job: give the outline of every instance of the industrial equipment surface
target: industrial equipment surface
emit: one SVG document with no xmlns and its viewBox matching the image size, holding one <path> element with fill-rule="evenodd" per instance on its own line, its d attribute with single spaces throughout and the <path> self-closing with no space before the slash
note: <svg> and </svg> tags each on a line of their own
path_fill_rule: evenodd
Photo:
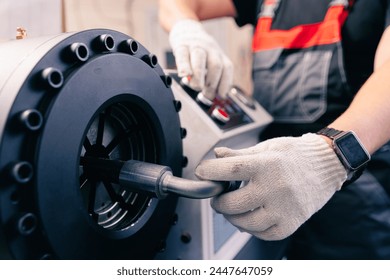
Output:
<svg viewBox="0 0 390 280">
<path fill-rule="evenodd" d="M 228 190 L 225 183 L 199 181 L 194 174 L 194 170 L 201 160 L 213 157 L 213 147 L 222 145 L 238 148 L 256 144 L 259 132 L 271 121 L 270 116 L 256 103 L 234 88 L 226 100 L 217 99 L 209 104 L 202 102 L 198 93 L 185 86 L 175 73 L 161 68 L 156 57 L 134 38 L 114 30 L 95 29 L 74 33 L 66 33 L 53 36 L 10 41 L 0 45 L 0 259 L 188 259 L 235 258 L 249 240 L 249 236 L 239 232 L 211 209 L 208 198 Z"/>
</svg>

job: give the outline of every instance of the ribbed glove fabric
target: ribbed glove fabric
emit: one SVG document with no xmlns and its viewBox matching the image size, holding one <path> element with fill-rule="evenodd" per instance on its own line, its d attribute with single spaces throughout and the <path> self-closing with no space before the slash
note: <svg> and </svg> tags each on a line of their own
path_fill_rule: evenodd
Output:
<svg viewBox="0 0 390 280">
<path fill-rule="evenodd" d="M 174 25 L 169 34 L 169 39 L 175 58 L 179 77 L 184 77 L 189 78 L 189 86 L 195 90 L 200 91 L 211 101 L 217 94 L 224 98 L 232 86 L 233 78 L 233 67 L 232 63 L 224 53 L 214 38 L 209 35 L 204 29 L 201 23 L 195 20 L 180 20 Z"/>
<path fill-rule="evenodd" d="M 223 194 L 212 199 L 211 205 L 219 213 L 223 214 L 228 221 L 240 229 L 264 240 L 280 240 L 286 238 L 294 232 L 317 211 L 323 207 L 336 191 L 340 190 L 343 183 L 347 178 L 347 173 L 334 151 L 321 136 L 311 133 L 298 137 L 281 137 L 265 141 L 247 149 L 233 150 L 223 147 L 214 149 L 217 159 L 206 160 L 200 163 L 196 170 L 196 175 L 202 179 L 220 181 L 239 180 L 245 182 L 244 186 L 235 191 Z"/>
</svg>

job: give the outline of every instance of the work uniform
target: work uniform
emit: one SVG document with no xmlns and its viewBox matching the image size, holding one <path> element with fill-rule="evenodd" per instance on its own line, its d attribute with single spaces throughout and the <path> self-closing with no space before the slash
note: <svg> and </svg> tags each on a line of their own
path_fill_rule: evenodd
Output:
<svg viewBox="0 0 390 280">
<path fill-rule="evenodd" d="M 247 1 L 233 0 L 238 14 L 236 20 L 239 25 L 254 24 L 253 45 L 253 65 L 254 97 L 274 118 L 274 123 L 269 126 L 261 136 L 260 140 L 281 136 L 298 136 L 308 132 L 315 132 L 326 126 L 346 110 L 356 93 L 372 72 L 376 48 L 384 30 L 390 23 L 390 0 L 325 0 L 321 1 L 309 0 L 285 0 Z M 363 175 L 354 183 L 342 187 L 321 210 L 315 214 L 290 237 L 286 257 L 290 259 L 390 259 L 390 145 L 388 144 L 375 153 Z"/>
</svg>

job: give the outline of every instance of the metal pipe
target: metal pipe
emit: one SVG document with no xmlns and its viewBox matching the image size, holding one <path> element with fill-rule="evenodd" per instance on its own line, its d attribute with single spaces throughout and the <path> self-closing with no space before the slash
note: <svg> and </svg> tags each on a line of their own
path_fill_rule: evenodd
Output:
<svg viewBox="0 0 390 280">
<path fill-rule="evenodd" d="M 224 192 L 229 186 L 229 182 L 202 181 L 191 180 L 173 176 L 174 175 L 168 174 L 162 179 L 161 190 L 165 193 L 174 193 L 178 195 L 183 197 L 200 199 L 213 197 Z"/>
<path fill-rule="evenodd" d="M 224 192 L 231 191 L 238 188 L 241 182 L 225 182 L 201 180 L 191 180 L 173 176 L 170 168 L 166 166 L 132 160 L 130 160 L 125 162 L 119 174 L 119 184 L 124 187 L 128 187 L 144 191 L 153 192 L 159 198 L 164 198 L 169 193 L 173 193 L 183 197 L 198 199 L 210 198 Z"/>
<path fill-rule="evenodd" d="M 183 197 L 198 199 L 210 198 L 219 194 L 237 189 L 242 182 L 226 182 L 199 180 L 190 180 L 174 176 L 170 168 L 166 166 L 133 160 L 126 161 L 126 162 L 115 160 L 84 157 L 80 160 L 81 165 L 88 169 L 105 176 L 123 187 L 140 191 L 153 193 L 160 199 L 165 198 L 170 192 Z"/>
</svg>

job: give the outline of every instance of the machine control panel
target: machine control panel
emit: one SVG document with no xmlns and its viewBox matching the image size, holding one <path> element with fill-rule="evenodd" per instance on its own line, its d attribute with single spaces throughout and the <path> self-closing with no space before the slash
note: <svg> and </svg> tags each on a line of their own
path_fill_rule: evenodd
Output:
<svg viewBox="0 0 390 280">
<path fill-rule="evenodd" d="M 272 117 L 255 101 L 245 95 L 239 87 L 233 87 L 224 99 L 217 97 L 212 100 L 208 99 L 203 93 L 192 89 L 188 85 L 188 79 L 178 77 L 176 69 L 165 71 L 172 79 L 172 89 L 175 99 L 181 103 L 181 109 L 179 113 L 181 126 L 187 130 L 187 134 L 183 141 L 183 153 L 187 159 L 186 165 L 182 171 L 182 177 L 191 180 L 198 180 L 194 171 L 202 160 L 215 158 L 214 147 L 228 147 L 232 149 L 240 149 L 249 147 L 258 143 L 258 136 L 262 129 L 272 121 Z M 257 248 L 246 248 L 250 235 L 240 231 L 211 208 L 209 199 L 193 199 L 185 197 L 180 197 L 175 211 L 178 215 L 178 221 L 171 229 L 166 242 L 167 246 L 166 250 L 157 256 L 158 259 L 234 259 L 238 254 L 248 256 L 252 251 L 256 257 L 260 253 Z M 183 244 L 182 239 L 183 233 L 191 237 L 191 242 Z"/>
<path fill-rule="evenodd" d="M 218 106 L 216 106 L 213 110 L 211 114 L 212 117 L 218 121 L 225 124 L 229 122 L 230 120 L 230 115 L 222 108 Z"/>
<path fill-rule="evenodd" d="M 175 73 L 170 73 L 170 75 L 176 82 L 180 84 L 182 88 L 199 106 L 214 123 L 223 131 L 227 131 L 240 126 L 251 123 L 253 122 L 252 118 L 229 96 L 225 99 L 217 96 L 214 100 L 210 100 L 200 92 L 194 90 L 187 85 L 187 83 L 183 82 L 179 76 Z M 240 96 L 239 100 L 245 105 L 252 109 L 248 104 L 250 104 L 250 99 L 242 94 L 239 89 L 233 87 L 231 95 Z"/>
</svg>

